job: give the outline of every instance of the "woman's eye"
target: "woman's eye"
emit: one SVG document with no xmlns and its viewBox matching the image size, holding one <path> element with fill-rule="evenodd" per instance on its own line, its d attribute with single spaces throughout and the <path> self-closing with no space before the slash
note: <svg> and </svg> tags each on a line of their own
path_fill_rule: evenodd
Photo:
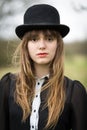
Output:
<svg viewBox="0 0 87 130">
<path fill-rule="evenodd" d="M 47 39 L 48 41 L 52 41 L 55 40 L 51 37 L 48 37 Z"/>
<path fill-rule="evenodd" d="M 34 37 L 30 39 L 32 40 L 30 41 L 34 41 L 34 42 L 38 40 L 38 38 Z"/>
</svg>

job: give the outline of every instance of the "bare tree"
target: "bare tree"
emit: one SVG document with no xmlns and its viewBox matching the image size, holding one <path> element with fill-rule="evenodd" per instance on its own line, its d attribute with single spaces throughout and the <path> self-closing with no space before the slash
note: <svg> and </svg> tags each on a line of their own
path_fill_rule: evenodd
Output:
<svg viewBox="0 0 87 130">
<path fill-rule="evenodd" d="M 2 0 L 4 1 L 0 1 L 0 21 L 5 18 L 11 16 L 18 14 L 24 11 L 26 7 L 31 5 L 33 3 L 37 1 L 38 2 L 42 0 Z"/>
<path fill-rule="evenodd" d="M 77 5 L 75 0 L 74 2 L 73 0 L 72 0 L 71 3 L 72 8 L 77 12 L 80 13 L 80 12 L 87 11 L 87 1 L 85 0 L 85 2 L 83 1 L 82 3 L 81 1 L 77 2 Z"/>
<path fill-rule="evenodd" d="M 7 29 L 12 27 L 15 26 L 15 21 L 13 21 L 12 20 L 12 18 L 19 14 L 24 12 L 27 7 L 28 7 L 35 2 L 38 2 L 42 0 L 3 0 L 1 1 L 0 2 L 0 37 L 3 37 L 1 36 L 5 29 L 7 28 Z M 12 21 L 12 22 L 11 24 L 11 22 L 9 24 L 9 20 L 10 18 L 11 20 L 10 21 Z"/>
</svg>

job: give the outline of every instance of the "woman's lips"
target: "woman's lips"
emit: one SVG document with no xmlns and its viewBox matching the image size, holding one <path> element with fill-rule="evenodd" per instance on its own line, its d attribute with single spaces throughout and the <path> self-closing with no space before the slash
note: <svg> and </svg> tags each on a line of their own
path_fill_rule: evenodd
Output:
<svg viewBox="0 0 87 130">
<path fill-rule="evenodd" d="M 38 57 L 43 58 L 47 56 L 49 54 L 47 53 L 38 53 L 37 56 L 40 56 Z"/>
</svg>

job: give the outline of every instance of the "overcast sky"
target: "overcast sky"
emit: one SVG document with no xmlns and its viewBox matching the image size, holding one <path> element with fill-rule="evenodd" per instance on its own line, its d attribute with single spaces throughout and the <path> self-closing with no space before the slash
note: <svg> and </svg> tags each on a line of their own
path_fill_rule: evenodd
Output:
<svg viewBox="0 0 87 130">
<path fill-rule="evenodd" d="M 78 10 L 79 10 L 79 7 L 81 3 L 84 7 L 86 5 L 87 7 L 87 0 L 40 0 L 42 1 L 38 3 L 46 3 L 52 5 L 57 8 L 60 14 L 60 16 L 61 24 L 65 24 L 69 26 L 70 28 L 70 33 L 63 39 L 65 40 L 69 42 L 69 41 L 78 40 L 87 39 L 86 36 L 87 38 L 86 34 L 87 36 L 87 10 L 85 11 L 78 11 L 76 12 L 73 8 L 73 2 Z M 15 33 L 14 28 L 15 30 L 15 27 L 16 26 L 23 23 L 23 13 L 25 12 L 23 12 L 19 15 L 17 15 L 10 20 L 11 24 L 14 23 L 15 23 L 15 25 L 13 28 L 10 28 L 9 26 L 9 32 L 8 30 L 6 31 L 5 29 L 5 32 L 7 32 L 7 37 L 11 37 L 9 36 L 12 35 L 16 36 Z M 29 5 L 30 7 L 29 3 L 30 2 L 26 3 L 26 7 L 27 9 Z M 34 4 L 38 4 L 37 0 L 35 1 L 37 2 L 32 3 L 32 5 Z M 8 20 L 9 22 L 10 17 Z"/>
<path fill-rule="evenodd" d="M 64 1 L 66 0 L 61 0 L 59 1 L 60 0 L 55 0 L 54 6 L 59 10 L 61 19 L 61 22 L 68 25 L 69 27 L 70 25 L 70 29 L 71 29 L 69 34 L 65 39 L 70 41 L 73 40 L 78 39 L 78 40 L 86 38 L 87 40 L 86 36 L 87 38 L 86 34 L 87 36 L 87 10 L 85 11 L 76 12 L 73 8 L 73 4 L 75 4 L 79 11 L 79 7 L 81 3 L 83 5 L 84 2 L 84 6 L 87 5 L 87 0 L 69 0 Z M 66 1 L 68 2 L 66 4 Z"/>
</svg>

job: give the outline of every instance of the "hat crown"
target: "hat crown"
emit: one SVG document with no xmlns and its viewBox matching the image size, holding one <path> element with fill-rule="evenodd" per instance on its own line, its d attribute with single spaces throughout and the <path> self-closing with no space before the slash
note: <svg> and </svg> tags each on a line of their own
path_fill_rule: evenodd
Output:
<svg viewBox="0 0 87 130">
<path fill-rule="evenodd" d="M 34 5 L 28 8 L 25 13 L 24 16 L 24 22 L 23 24 L 16 27 L 15 31 L 17 35 L 20 39 L 22 39 L 25 33 L 31 31 L 29 30 L 42 29 L 53 29 L 58 31 L 62 37 L 65 37 L 68 33 L 70 29 L 69 28 L 67 25 L 60 24 L 60 16 L 58 10 L 54 7 L 50 5 L 46 4 L 37 4 L 39 5 Z"/>
<path fill-rule="evenodd" d="M 56 25 L 60 24 L 60 17 L 58 11 L 56 10 L 57 9 L 49 5 L 45 4 L 38 4 L 40 5 L 35 5 L 27 9 L 27 10 L 24 15 L 24 24 L 30 24 L 35 25 L 33 24 L 37 25 L 35 24 L 40 25 L 44 25 L 42 24 L 51 25 Z"/>
</svg>

